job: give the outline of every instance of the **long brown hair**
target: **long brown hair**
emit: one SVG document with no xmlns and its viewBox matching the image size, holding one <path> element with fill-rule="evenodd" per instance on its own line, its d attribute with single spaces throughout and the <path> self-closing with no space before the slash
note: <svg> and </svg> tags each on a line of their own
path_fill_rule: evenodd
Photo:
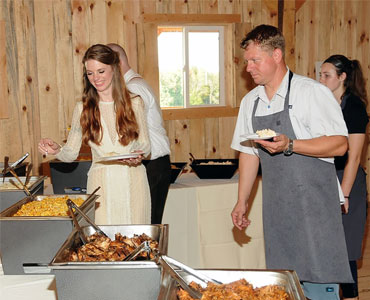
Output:
<svg viewBox="0 0 370 300">
<path fill-rule="evenodd" d="M 343 73 L 346 73 L 346 78 L 344 81 L 344 86 L 345 90 L 344 94 L 351 93 L 355 95 L 361 99 L 366 107 L 368 101 L 366 89 L 366 83 L 363 74 L 361 66 L 358 60 L 350 60 L 345 55 L 333 55 L 326 59 L 323 63 L 329 63 L 333 65 L 336 70 L 337 76 L 339 76 Z"/>
<path fill-rule="evenodd" d="M 126 87 L 120 68 L 120 63 L 118 54 L 107 46 L 101 44 L 97 44 L 90 47 L 86 52 L 82 60 L 83 66 L 83 85 L 84 89 L 82 98 L 83 106 L 80 122 L 82 128 L 83 142 L 87 144 L 90 141 L 96 144 L 100 145 L 103 135 L 100 116 L 99 103 L 99 96 L 95 88 L 90 82 L 88 78 L 85 63 L 89 60 L 95 60 L 112 67 L 113 72 L 112 85 L 112 96 L 114 100 L 116 115 L 116 129 L 119 137 L 119 141 L 124 147 L 132 141 L 137 139 L 139 134 L 139 129 L 133 109 L 129 93 Z"/>
</svg>

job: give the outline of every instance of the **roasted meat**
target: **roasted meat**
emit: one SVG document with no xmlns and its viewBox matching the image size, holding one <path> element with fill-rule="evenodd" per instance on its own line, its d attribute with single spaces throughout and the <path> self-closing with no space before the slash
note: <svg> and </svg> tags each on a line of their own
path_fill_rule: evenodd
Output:
<svg viewBox="0 0 370 300">
<path fill-rule="evenodd" d="M 119 233 L 115 234 L 115 240 L 113 241 L 109 238 L 96 233 L 88 237 L 88 243 L 75 250 L 70 249 L 67 256 L 68 261 L 90 262 L 95 261 L 121 261 L 140 245 L 140 244 L 148 240 L 151 250 L 158 249 L 158 242 L 154 240 L 145 234 L 138 235 L 134 235 L 134 237 L 130 238 L 123 236 Z M 135 258 L 137 259 L 148 259 L 147 254 L 144 252 Z M 154 254 L 150 252 L 150 259 L 154 259 Z"/>
<path fill-rule="evenodd" d="M 283 288 L 277 285 L 270 285 L 254 289 L 252 285 L 248 283 L 245 279 L 241 279 L 227 284 L 217 284 L 209 283 L 207 287 L 203 288 L 198 284 L 194 282 L 190 282 L 189 286 L 196 290 L 200 291 L 202 294 L 201 300 L 289 300 L 289 296 Z M 181 288 L 179 288 L 177 294 L 178 300 L 195 300 L 190 297 L 188 293 Z"/>
</svg>

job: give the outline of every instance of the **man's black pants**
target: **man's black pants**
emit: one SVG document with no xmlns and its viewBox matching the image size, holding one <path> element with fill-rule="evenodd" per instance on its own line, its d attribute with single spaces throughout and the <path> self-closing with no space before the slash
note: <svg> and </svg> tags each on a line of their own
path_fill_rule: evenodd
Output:
<svg viewBox="0 0 370 300">
<path fill-rule="evenodd" d="M 148 160 L 143 162 L 146 167 L 147 176 L 149 184 L 150 190 L 152 207 L 151 210 L 151 224 L 161 224 L 164 209 L 169 187 L 170 185 L 171 173 L 170 156 L 168 155 L 152 160 Z"/>
</svg>

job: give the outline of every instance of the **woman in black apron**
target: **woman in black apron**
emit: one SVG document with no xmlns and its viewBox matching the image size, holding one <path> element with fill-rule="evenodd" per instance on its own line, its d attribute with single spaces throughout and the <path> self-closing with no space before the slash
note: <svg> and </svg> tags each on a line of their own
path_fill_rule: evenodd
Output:
<svg viewBox="0 0 370 300">
<path fill-rule="evenodd" d="M 325 60 L 321 68 L 320 82 L 327 86 L 333 93 L 336 99 L 341 106 L 344 118 L 348 129 L 349 137 L 349 151 L 343 156 L 339 157 L 335 157 L 335 165 L 337 172 L 346 201 L 343 208 L 343 214 L 342 219 L 345 233 L 348 255 L 354 282 L 351 284 L 341 284 L 342 294 L 345 299 L 358 299 L 357 267 L 356 260 L 360 259 L 362 254 L 362 242 L 364 234 L 366 219 L 367 204 L 366 195 L 366 174 L 360 164 L 361 155 L 365 140 L 366 128 L 368 122 L 368 118 L 366 110 L 367 100 L 366 90 L 360 65 L 357 60 L 352 61 L 342 55 L 334 55 Z"/>
</svg>

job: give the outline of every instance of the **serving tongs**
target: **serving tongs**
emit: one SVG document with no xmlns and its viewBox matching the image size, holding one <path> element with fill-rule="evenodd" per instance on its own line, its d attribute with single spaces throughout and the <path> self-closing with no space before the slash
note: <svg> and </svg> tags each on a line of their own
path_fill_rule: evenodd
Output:
<svg viewBox="0 0 370 300">
<path fill-rule="evenodd" d="M 88 242 L 86 237 L 78 222 L 75 214 L 73 210 L 74 209 L 95 229 L 95 231 L 102 235 L 106 237 L 108 237 L 109 236 L 103 232 L 84 212 L 72 201 L 69 198 L 66 202 L 73 220 L 75 226 L 79 232 L 81 239 L 84 245 Z M 94 190 L 87 198 L 85 202 L 92 198 L 96 192 L 100 189 L 100 186 Z"/>
<path fill-rule="evenodd" d="M 192 164 L 196 159 L 192 153 L 191 152 L 189 153 L 190 157 L 189 159 Z"/>
<path fill-rule="evenodd" d="M 5 180 L 5 174 L 10 171 L 12 175 L 15 177 L 13 173 L 11 170 L 12 168 L 13 170 L 29 156 L 29 155 L 28 151 L 26 154 L 21 157 L 21 158 L 16 161 L 11 165 L 9 167 L 9 157 L 7 156 L 4 157 L 4 169 L 2 170 L 3 180 L 3 184 Z"/>
<path fill-rule="evenodd" d="M 182 288 L 193 298 L 196 299 L 201 299 L 202 297 L 202 293 L 190 287 L 186 281 L 177 273 L 175 269 L 173 269 L 171 265 L 167 262 L 163 255 L 157 255 L 155 260 L 157 264 L 161 266 L 181 287 Z"/>
<path fill-rule="evenodd" d="M 7 171 L 9 171 L 19 182 L 25 191 L 26 193 L 29 197 L 33 197 L 32 193 L 31 193 L 27 187 L 27 184 L 22 181 L 16 173 L 13 168 L 13 167 L 9 166 L 11 167 L 8 167 Z"/>
<path fill-rule="evenodd" d="M 31 178 L 31 173 L 33 166 L 33 165 L 31 162 L 27 167 L 26 173 L 25 184 L 26 185 L 28 184 Z"/>
<path fill-rule="evenodd" d="M 174 259 L 170 257 L 163 255 L 162 254 L 162 259 L 163 259 L 168 263 L 175 266 L 175 267 L 179 268 L 189 274 L 197 278 L 206 284 L 210 283 L 219 284 L 223 284 L 223 283 L 208 276 Z"/>
<path fill-rule="evenodd" d="M 145 241 L 142 243 L 134 250 L 127 256 L 122 260 L 125 261 L 131 261 L 137 257 L 140 254 L 145 251 L 146 253 L 147 251 L 147 257 L 151 257 L 150 256 L 151 249 L 148 241 Z"/>
<path fill-rule="evenodd" d="M 5 175 L 7 170 L 9 166 L 9 158 L 10 157 L 6 156 L 4 158 L 4 167 L 2 171 L 3 180 L 3 184 L 5 180 Z"/>
<path fill-rule="evenodd" d="M 172 265 L 182 270 L 203 282 L 206 286 L 208 283 L 221 284 L 223 283 L 216 280 L 176 260 L 172 258 L 165 255 L 161 255 L 157 249 L 151 251 L 153 251 L 155 255 L 155 259 L 156 263 L 165 269 L 170 275 L 184 290 L 188 292 L 191 297 L 195 299 L 201 299 L 202 293 L 190 287 L 186 281 L 182 277 L 172 266 Z"/>
</svg>

